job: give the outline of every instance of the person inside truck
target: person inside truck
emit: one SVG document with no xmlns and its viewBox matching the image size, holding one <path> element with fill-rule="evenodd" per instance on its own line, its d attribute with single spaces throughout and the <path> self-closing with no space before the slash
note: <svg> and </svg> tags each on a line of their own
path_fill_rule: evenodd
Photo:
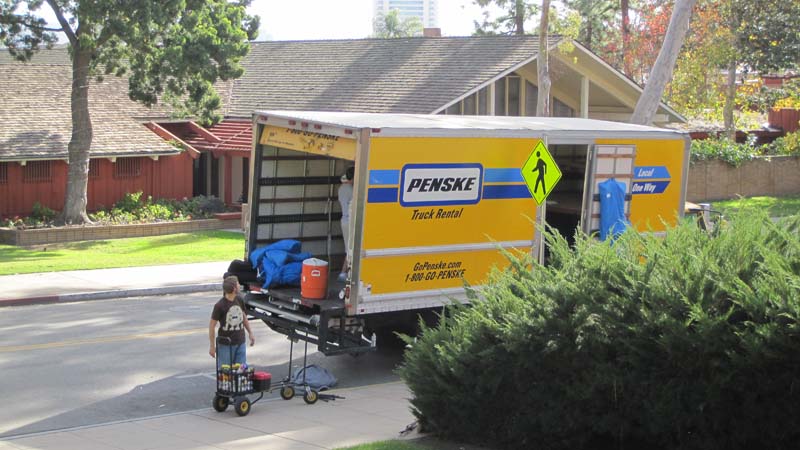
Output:
<svg viewBox="0 0 800 450">
<path fill-rule="evenodd" d="M 255 339 L 250 327 L 243 302 L 239 296 L 239 282 L 236 276 L 227 276 L 223 282 L 223 297 L 214 305 L 209 326 L 209 338 L 210 344 L 209 353 L 212 357 L 217 357 L 217 364 L 246 364 L 245 329 L 249 337 L 250 346 L 254 345 Z M 216 345 L 215 331 L 220 338 L 230 339 L 230 343 Z M 217 333 L 217 323 L 219 328 Z"/>
<path fill-rule="evenodd" d="M 353 189 L 354 167 L 349 167 L 341 177 L 341 184 L 338 190 L 338 199 L 340 203 L 342 213 L 341 220 L 341 226 L 346 253 L 346 257 L 338 278 L 339 281 L 346 281 L 348 268 L 350 261 L 349 228 L 349 223 L 353 194 Z"/>
</svg>

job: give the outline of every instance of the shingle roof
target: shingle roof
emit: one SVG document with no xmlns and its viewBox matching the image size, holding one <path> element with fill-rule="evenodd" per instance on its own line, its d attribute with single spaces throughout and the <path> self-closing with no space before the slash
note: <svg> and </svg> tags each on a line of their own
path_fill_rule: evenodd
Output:
<svg viewBox="0 0 800 450">
<path fill-rule="evenodd" d="M 226 104 L 228 117 L 250 117 L 255 109 L 269 109 L 413 113 L 431 113 L 483 83 L 536 56 L 538 52 L 538 38 L 534 36 L 495 36 L 477 38 L 463 37 L 302 41 L 254 42 L 248 57 L 244 61 L 245 75 L 236 81 Z"/>
<path fill-rule="evenodd" d="M 67 59 L 67 64 L 42 64 L 34 57 L 33 63 L 12 63 L 7 59 L 0 63 L 0 77 L 4 84 L 0 100 L 0 160 L 45 158 L 49 159 L 66 158 L 68 144 L 71 134 L 70 88 L 71 82 L 71 67 Z M 146 117 L 165 117 L 165 112 L 152 110 L 127 98 L 127 81 L 110 75 L 101 83 L 91 80 L 89 97 L 93 128 L 92 157 L 178 153 L 176 149 L 141 124 Z M 55 51 L 67 55 L 65 50 L 42 51 L 45 61 L 58 61 Z"/>
</svg>

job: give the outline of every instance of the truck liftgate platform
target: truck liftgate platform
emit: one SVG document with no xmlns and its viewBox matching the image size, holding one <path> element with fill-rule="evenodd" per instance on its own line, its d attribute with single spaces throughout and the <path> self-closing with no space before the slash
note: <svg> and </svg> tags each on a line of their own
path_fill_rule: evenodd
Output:
<svg viewBox="0 0 800 450">
<path fill-rule="evenodd" d="M 376 341 L 374 335 L 369 339 L 363 335 L 364 327 L 360 321 L 347 317 L 344 301 L 338 298 L 345 285 L 343 282 L 330 281 L 327 298 L 319 300 L 303 298 L 300 293 L 300 288 L 288 288 L 264 289 L 260 291 L 252 291 L 246 295 L 244 301 L 248 314 L 262 320 L 274 331 L 286 335 L 293 341 L 301 340 L 318 346 L 319 351 L 326 355 L 349 354 L 358 354 L 375 350 Z"/>
</svg>

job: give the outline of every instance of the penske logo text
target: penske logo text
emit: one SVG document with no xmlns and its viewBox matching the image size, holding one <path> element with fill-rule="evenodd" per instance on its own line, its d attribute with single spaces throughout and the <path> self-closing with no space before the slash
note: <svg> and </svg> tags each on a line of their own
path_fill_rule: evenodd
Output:
<svg viewBox="0 0 800 450">
<path fill-rule="evenodd" d="M 403 167 L 401 177 L 401 189 L 400 202 L 402 206 L 411 207 L 420 206 L 476 204 L 480 201 L 483 176 L 483 166 L 474 162 L 466 164 L 409 164 Z"/>
</svg>

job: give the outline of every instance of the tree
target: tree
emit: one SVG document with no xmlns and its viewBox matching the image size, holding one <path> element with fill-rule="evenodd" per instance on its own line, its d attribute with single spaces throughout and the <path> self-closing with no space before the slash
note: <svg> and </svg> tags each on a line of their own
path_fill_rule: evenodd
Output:
<svg viewBox="0 0 800 450">
<path fill-rule="evenodd" d="M 662 5 L 657 1 L 645 5 L 634 15 L 634 19 L 630 24 L 630 35 L 627 44 L 623 43 L 625 47 L 625 58 L 631 67 L 625 69 L 627 74 L 639 84 L 643 85 L 647 75 L 653 66 L 670 21 L 671 5 Z"/>
<path fill-rule="evenodd" d="M 672 75 L 676 61 L 687 32 L 692 11 L 697 0 L 676 0 L 666 35 L 655 63 L 646 82 L 645 88 L 636 105 L 630 121 L 635 124 L 647 125 L 651 124 L 660 103 L 666 85 Z"/>
<path fill-rule="evenodd" d="M 41 44 L 48 45 L 56 41 L 56 32 L 66 34 L 73 69 L 71 95 L 72 133 L 68 146 L 68 175 L 64 210 L 61 217 L 65 223 L 79 224 L 89 222 L 86 212 L 89 159 L 92 140 L 92 122 L 89 111 L 89 79 L 95 75 L 101 81 L 103 75 L 129 76 L 129 97 L 150 106 L 163 99 L 181 107 L 181 113 L 199 116 L 205 123 L 220 120 L 215 113 L 221 102 L 213 87 L 214 81 L 232 79 L 242 75 L 243 70 L 239 63 L 249 50 L 248 40 L 257 36 L 258 18 L 247 16 L 245 9 L 251 0 L 230 1 L 226 0 L 95 1 L 85 0 L 3 0 L 0 16 L 0 38 L 12 55 L 21 60 L 29 60 Z M 37 13 L 45 3 L 51 8 L 58 21 L 58 27 L 49 27 Z M 28 12 L 15 12 L 24 5 Z"/>
<path fill-rule="evenodd" d="M 730 40 L 723 18 L 722 11 L 717 0 L 698 0 L 692 18 L 690 28 L 664 98 L 685 116 L 711 122 L 720 120 L 724 96 L 719 88 L 723 85 L 720 72 L 716 69 L 724 67 L 729 57 L 730 49 Z M 656 29 L 666 29 L 669 12 L 664 7 L 650 17 L 657 17 Z M 639 46 L 637 56 L 645 53 L 656 43 L 652 40 L 645 46 Z M 667 20 L 662 19 L 666 11 Z"/>
<path fill-rule="evenodd" d="M 736 73 L 740 66 L 758 72 L 764 72 L 797 67 L 800 60 L 800 3 L 796 1 L 780 2 L 769 0 L 730 0 L 726 4 L 723 14 L 726 18 L 725 22 L 729 31 L 731 51 L 726 65 L 728 72 L 723 118 L 725 129 L 729 138 L 734 141 L 736 129 L 734 118 L 736 87 Z"/>
<path fill-rule="evenodd" d="M 548 37 L 550 6 L 550 0 L 543 0 L 539 32 L 539 53 L 537 57 L 538 90 L 536 116 L 551 116 L 550 100 L 549 102 L 551 82 L 549 72 L 549 60 Z"/>
<path fill-rule="evenodd" d="M 578 40 L 590 50 L 597 51 L 608 44 L 609 36 L 609 32 L 614 28 L 609 25 L 613 20 L 616 9 L 616 3 L 612 0 L 565 0 L 564 3 L 567 7 L 579 13 L 581 19 L 581 26 L 578 35 Z"/>
<path fill-rule="evenodd" d="M 375 30 L 375 37 L 380 38 L 400 38 L 417 36 L 422 34 L 423 30 L 423 25 L 419 18 L 414 16 L 401 18 L 397 9 L 393 9 L 385 14 L 380 14 L 376 17 L 374 22 Z"/>
<path fill-rule="evenodd" d="M 488 11 L 483 12 L 484 18 L 483 23 L 474 22 L 476 35 L 489 35 L 502 34 L 525 35 L 525 22 L 536 14 L 537 10 L 537 6 L 524 0 L 474 0 L 475 4 L 483 8 L 486 8 L 493 4 L 505 11 L 501 16 L 493 20 L 490 20 Z"/>
<path fill-rule="evenodd" d="M 629 0 L 620 0 L 621 21 L 622 43 L 622 59 L 623 71 L 630 76 L 633 71 L 631 59 L 629 55 L 630 39 L 630 9 Z"/>
</svg>

